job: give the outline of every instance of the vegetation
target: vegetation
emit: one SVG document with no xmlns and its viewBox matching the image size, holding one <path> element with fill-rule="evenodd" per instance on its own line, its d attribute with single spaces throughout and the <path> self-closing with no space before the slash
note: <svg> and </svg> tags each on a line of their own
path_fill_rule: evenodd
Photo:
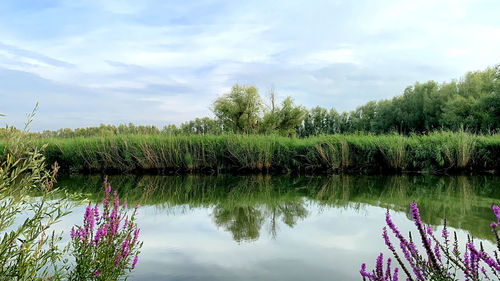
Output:
<svg viewBox="0 0 500 281">
<path fill-rule="evenodd" d="M 385 243 L 407 280 L 416 280 L 420 281 L 429 280 L 437 281 L 444 280 L 465 280 L 469 281 L 490 280 L 500 280 L 500 265 L 497 249 L 491 254 L 484 250 L 482 242 L 478 243 L 469 236 L 464 248 L 464 252 L 462 255 L 456 233 L 452 239 L 445 223 L 441 235 L 441 239 L 437 238 L 430 226 L 423 223 L 420 216 L 420 211 L 416 203 L 412 202 L 410 212 L 421 241 L 414 240 L 410 234 L 408 238 L 403 235 L 392 220 L 388 210 L 386 217 L 387 227 L 383 228 L 383 236 Z M 383 253 L 380 254 L 376 262 L 376 268 L 370 272 L 366 272 L 366 264 L 362 264 L 360 272 L 363 280 L 380 281 L 399 281 L 399 268 L 391 269 L 391 258 L 387 258 L 387 265 L 384 270 L 384 262 Z M 491 230 L 496 238 L 497 248 L 500 249 L 500 240 L 497 227 L 500 222 L 500 207 L 493 205 L 493 210 L 498 220 L 490 224 Z M 389 232 L 393 233 L 399 244 L 399 252 L 389 237 Z M 417 244 L 421 242 L 424 254 L 420 254 Z"/>
<path fill-rule="evenodd" d="M 27 131 L 35 112 L 29 116 L 24 131 L 19 131 L 9 127 L 3 131 L 4 137 L 1 148 L 0 165 L 0 280 L 72 280 L 87 264 L 88 258 L 98 256 L 102 259 L 115 258 L 107 252 L 92 248 L 88 248 L 84 251 L 75 251 L 75 256 L 68 255 L 68 247 L 61 248 L 62 233 L 56 233 L 53 229 L 57 223 L 69 212 L 71 197 L 54 187 L 59 166 L 55 163 L 50 172 L 46 168 L 46 158 L 42 153 L 46 146 L 35 142 Z M 127 265 L 125 258 L 123 262 L 119 263 L 120 270 L 114 270 L 112 274 L 108 274 L 109 267 L 102 271 L 106 279 L 100 279 L 95 275 L 84 280 L 116 280 L 125 275 L 123 265 Z M 137 251 L 136 240 L 124 247 L 135 255 Z M 125 235 L 110 235 L 106 240 L 113 244 Z M 71 272 L 71 266 L 67 263 L 70 257 L 76 258 L 75 271 Z M 114 215 L 114 221 L 120 222 L 123 218 L 125 210 L 121 209 L 119 215 Z M 136 229 L 135 223 L 129 222 L 129 227 Z M 119 233 L 126 232 L 126 228 L 120 229 Z M 52 200 L 62 196 L 63 200 Z M 74 243 L 77 248 L 82 244 Z"/>
<path fill-rule="evenodd" d="M 5 139 L 1 149 L 2 153 L 0 164 L 0 280 L 58 280 L 65 277 L 65 266 L 57 263 L 63 259 L 64 251 L 58 245 L 62 235 L 48 230 L 67 213 L 68 200 L 51 201 L 50 197 L 55 193 L 53 186 L 57 172 L 57 165 L 53 165 L 53 171 L 47 171 L 45 167 L 45 158 L 41 152 L 41 148 L 34 143 L 27 134 L 27 130 L 34 114 L 33 112 L 29 117 L 23 133 L 13 129 L 5 130 Z M 28 195 L 36 190 L 43 195 L 35 199 Z"/>
<path fill-rule="evenodd" d="M 100 215 L 97 203 L 93 208 L 88 204 L 84 217 L 84 225 L 72 229 L 71 234 L 73 254 L 76 264 L 70 275 L 70 280 L 100 280 L 104 281 L 111 280 L 120 280 L 127 276 L 135 267 L 138 261 L 139 250 L 142 246 L 142 242 L 138 242 L 139 229 L 135 221 L 138 205 L 130 218 L 126 213 L 127 204 L 125 203 L 121 207 L 116 190 L 114 193 L 113 202 L 110 202 L 111 187 L 105 179 L 105 195 L 102 203 L 103 211 Z"/>
<path fill-rule="evenodd" d="M 463 79 L 441 84 L 431 81 L 406 88 L 403 95 L 390 100 L 372 101 L 351 112 L 338 114 L 335 110 L 318 107 L 308 110 L 297 104 L 289 97 L 278 103 L 272 90 L 267 105 L 253 86 L 235 85 L 230 92 L 216 99 L 212 106 L 216 118 L 199 118 L 182 124 L 180 128 L 170 125 L 161 130 L 153 126 L 137 126 L 133 124 L 116 126 L 108 125 L 74 130 L 68 129 L 31 134 L 31 138 L 39 138 L 39 147 L 46 143 L 45 155 L 50 162 L 58 161 L 65 171 L 103 171 L 124 172 L 149 170 L 157 172 L 242 172 L 383 172 L 416 171 L 446 172 L 457 171 L 499 171 L 500 138 L 497 133 L 500 126 L 500 65 L 495 68 L 467 73 Z M 6 145 L 5 136 L 12 128 L 0 129 L 0 149 Z"/>
<path fill-rule="evenodd" d="M 276 136 L 242 135 L 201 135 L 179 136 L 149 135 L 151 136 L 126 135 L 99 137 L 53 138 L 40 140 L 39 145 L 46 144 L 44 154 L 51 163 L 57 161 L 66 172 L 87 172 L 92 171 L 121 172 L 146 171 L 155 172 L 270 172 L 279 173 L 298 172 L 302 173 L 369 172 L 428 171 L 438 173 L 461 171 L 498 171 L 500 167 L 497 160 L 500 159 L 500 135 L 484 136 L 465 133 L 436 132 L 428 135 L 412 135 L 408 136 L 394 135 L 336 135 L 312 137 L 302 139 Z M 0 150 L 6 144 L 0 141 Z"/>
<path fill-rule="evenodd" d="M 336 134 L 348 134 L 360 132 L 378 134 L 387 134 L 396 133 L 406 135 L 413 133 L 423 134 L 435 131 L 466 131 L 472 133 L 490 134 L 497 133 L 500 128 L 500 65 L 480 71 L 468 72 L 461 80 L 441 83 L 430 81 L 409 86 L 404 90 L 402 95 L 387 100 L 371 101 L 353 111 L 339 113 L 334 109 L 327 109 L 319 106 L 306 110 L 303 106 L 295 105 L 291 97 L 286 97 L 279 105 L 274 90 L 270 91 L 269 100 L 265 103 L 255 86 L 234 85 L 231 92 L 216 99 L 211 108 L 216 118 L 203 117 L 183 123 L 180 127 L 169 125 L 161 129 L 154 126 L 137 126 L 133 124 L 115 126 L 105 125 L 98 127 L 71 129 L 61 129 L 57 131 L 45 131 L 36 135 L 40 137 L 82 137 L 130 134 L 149 135 L 172 135 L 240 133 L 253 134 L 279 134 L 283 136 L 296 136 L 303 137 Z M 0 129 L 0 139 L 3 133 Z"/>
</svg>

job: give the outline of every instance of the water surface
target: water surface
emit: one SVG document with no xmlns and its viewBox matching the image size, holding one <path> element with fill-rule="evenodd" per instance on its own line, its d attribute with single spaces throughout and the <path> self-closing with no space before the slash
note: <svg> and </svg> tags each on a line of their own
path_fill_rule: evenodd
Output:
<svg viewBox="0 0 500 281">
<path fill-rule="evenodd" d="M 491 247 L 492 236 L 488 225 L 494 218 L 490 205 L 500 201 L 500 178 L 492 176 L 454 176 L 442 177 L 426 175 L 414 176 L 337 176 L 310 177 L 264 176 L 111 176 L 108 180 L 130 206 L 141 204 L 138 220 L 144 244 L 139 264 L 129 280 L 359 280 L 360 263 L 373 264 L 378 253 L 385 250 L 381 234 L 387 208 L 393 215 L 393 219 L 403 231 L 413 230 L 409 215 L 409 203 L 415 200 L 419 205 L 423 221 L 439 230 L 446 216 L 448 225 L 464 240 L 467 233 L 484 240 L 486 247 Z M 71 192 L 82 194 L 94 202 L 101 200 L 103 176 L 72 176 L 61 180 L 59 184 Z M 80 205 L 59 227 L 70 230 L 72 224 L 81 224 L 84 205 Z"/>
</svg>

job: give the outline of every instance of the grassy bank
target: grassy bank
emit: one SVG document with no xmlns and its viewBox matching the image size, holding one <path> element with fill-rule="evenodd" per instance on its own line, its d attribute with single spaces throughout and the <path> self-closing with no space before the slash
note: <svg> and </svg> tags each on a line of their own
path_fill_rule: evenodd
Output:
<svg viewBox="0 0 500 281">
<path fill-rule="evenodd" d="M 51 138 L 39 140 L 40 144 L 46 143 L 45 154 L 49 163 L 57 161 L 63 170 L 75 172 L 90 171 L 123 172 L 143 171 L 166 172 L 297 172 L 305 173 L 370 172 L 430 171 L 435 172 L 500 171 L 500 135 L 484 136 L 463 133 L 447 133 L 441 132 L 423 136 L 413 135 L 408 137 L 397 135 L 332 135 L 306 138 L 302 139 L 273 136 L 245 135 L 197 135 L 181 136 L 151 135 L 147 136 L 131 135 L 79 138 Z"/>
</svg>

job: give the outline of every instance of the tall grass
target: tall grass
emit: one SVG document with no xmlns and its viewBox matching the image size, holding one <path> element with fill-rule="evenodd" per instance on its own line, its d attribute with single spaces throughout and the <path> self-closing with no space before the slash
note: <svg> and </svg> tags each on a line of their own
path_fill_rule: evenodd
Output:
<svg viewBox="0 0 500 281">
<path fill-rule="evenodd" d="M 483 136 L 465 133 L 438 132 L 433 134 L 404 136 L 398 135 L 336 135 L 320 136 L 301 139 L 276 136 L 246 135 L 200 135 L 178 136 L 152 135 L 145 136 L 133 135 L 123 135 L 100 137 L 57 138 L 43 139 L 43 143 L 47 143 L 44 153 L 50 163 L 57 161 L 63 170 L 75 172 L 87 171 L 126 172 L 138 171 L 175 172 L 275 172 L 279 173 L 296 172 L 320 173 L 353 172 L 371 172 L 420 171 L 443 172 L 470 171 L 500 171 L 500 135 Z"/>
</svg>

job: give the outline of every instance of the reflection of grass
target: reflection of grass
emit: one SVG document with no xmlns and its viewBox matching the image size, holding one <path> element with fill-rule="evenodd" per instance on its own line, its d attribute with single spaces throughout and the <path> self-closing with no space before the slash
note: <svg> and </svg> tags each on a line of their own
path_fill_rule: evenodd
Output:
<svg viewBox="0 0 500 281">
<path fill-rule="evenodd" d="M 173 176 L 113 176 L 109 178 L 110 182 L 130 204 L 153 205 L 160 207 L 184 206 L 214 208 L 214 223 L 232 232 L 235 240 L 239 241 L 256 239 L 263 225 L 267 223 L 270 233 L 276 234 L 277 221 L 281 221 L 292 228 L 298 220 L 307 216 L 306 198 L 312 200 L 320 205 L 338 207 L 355 207 L 364 204 L 380 206 L 408 213 L 410 201 L 418 202 L 424 222 L 438 226 L 446 216 L 448 225 L 470 231 L 475 237 L 491 239 L 489 228 L 489 224 L 492 219 L 491 204 L 496 203 L 500 195 L 500 191 L 494 187 L 500 185 L 500 178 L 489 176 L 460 176 L 440 177 L 427 175 L 415 176 L 404 175 L 387 177 L 381 176 L 355 176 L 301 177 L 256 175 L 252 176 L 199 176 L 192 175 L 183 177 Z M 68 192 L 88 195 L 92 201 L 100 200 L 103 178 L 99 176 L 75 176 L 60 181 L 61 186 L 65 186 Z"/>
</svg>

